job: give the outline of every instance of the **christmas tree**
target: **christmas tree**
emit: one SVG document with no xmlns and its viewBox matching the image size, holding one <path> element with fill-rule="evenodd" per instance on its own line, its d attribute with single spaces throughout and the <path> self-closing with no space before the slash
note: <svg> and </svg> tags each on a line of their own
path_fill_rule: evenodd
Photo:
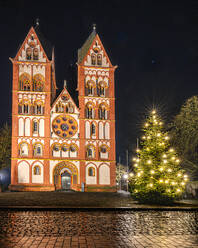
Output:
<svg viewBox="0 0 198 248">
<path fill-rule="evenodd" d="M 140 202 L 157 203 L 169 204 L 176 198 L 180 197 L 184 190 L 186 182 L 188 181 L 188 177 L 184 173 L 180 166 L 180 161 L 174 149 L 170 147 L 170 143 L 168 133 L 163 131 L 163 123 L 157 115 L 154 109 L 147 119 L 143 129 L 144 133 L 141 143 L 141 149 L 137 149 L 137 157 L 133 158 L 134 164 L 134 168 L 135 176 L 131 179 L 130 183 L 130 187 L 132 196 Z"/>
</svg>

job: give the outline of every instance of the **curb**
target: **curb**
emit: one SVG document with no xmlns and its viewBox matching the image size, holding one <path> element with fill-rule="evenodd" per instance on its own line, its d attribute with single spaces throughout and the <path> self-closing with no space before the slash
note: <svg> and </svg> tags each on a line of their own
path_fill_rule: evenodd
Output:
<svg viewBox="0 0 198 248">
<path fill-rule="evenodd" d="M 110 208 L 104 207 L 64 207 L 58 206 L 60 207 L 52 206 L 33 206 L 35 207 L 29 206 L 0 206 L 0 211 L 198 211 L 198 206 L 194 207 L 163 207 L 165 206 L 159 207 L 108 207 Z"/>
</svg>

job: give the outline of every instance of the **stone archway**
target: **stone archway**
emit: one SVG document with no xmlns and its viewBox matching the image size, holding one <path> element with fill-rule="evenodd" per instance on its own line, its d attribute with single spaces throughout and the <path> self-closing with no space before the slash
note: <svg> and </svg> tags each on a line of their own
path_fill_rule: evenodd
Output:
<svg viewBox="0 0 198 248">
<path fill-rule="evenodd" d="M 74 164 L 70 162 L 59 162 L 55 167 L 53 171 L 53 177 L 55 188 L 56 190 L 64 188 L 63 184 L 62 175 L 66 173 L 69 174 L 70 174 L 70 189 L 75 189 L 78 182 L 78 170 Z"/>
</svg>

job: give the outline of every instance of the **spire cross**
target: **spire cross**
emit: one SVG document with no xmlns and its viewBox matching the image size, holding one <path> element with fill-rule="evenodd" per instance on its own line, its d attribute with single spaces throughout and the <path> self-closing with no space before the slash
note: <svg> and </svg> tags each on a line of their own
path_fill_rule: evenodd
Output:
<svg viewBox="0 0 198 248">
<path fill-rule="evenodd" d="M 93 31 L 96 31 L 96 24 L 93 24 Z"/>
<path fill-rule="evenodd" d="M 36 21 L 36 25 L 39 26 L 39 18 L 37 18 Z"/>
</svg>

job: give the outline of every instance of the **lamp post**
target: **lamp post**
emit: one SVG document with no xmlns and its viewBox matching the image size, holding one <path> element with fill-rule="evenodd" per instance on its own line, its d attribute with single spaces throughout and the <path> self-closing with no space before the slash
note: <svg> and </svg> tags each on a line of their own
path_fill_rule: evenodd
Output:
<svg viewBox="0 0 198 248">
<path fill-rule="evenodd" d="M 123 175 L 123 178 L 126 180 L 127 184 L 127 193 L 128 191 L 128 174 L 124 174 L 126 175 Z"/>
<path fill-rule="evenodd" d="M 121 157 L 119 155 L 119 181 L 120 191 L 121 189 L 121 180 L 120 167 L 121 161 Z"/>
</svg>

